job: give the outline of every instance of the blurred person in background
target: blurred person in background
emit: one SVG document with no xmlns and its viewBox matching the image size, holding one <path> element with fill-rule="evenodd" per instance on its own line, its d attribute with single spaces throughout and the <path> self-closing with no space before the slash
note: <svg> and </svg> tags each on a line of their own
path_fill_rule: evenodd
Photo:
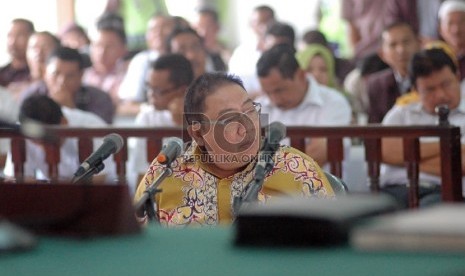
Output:
<svg viewBox="0 0 465 276">
<path fill-rule="evenodd" d="M 70 48 L 77 49 L 81 53 L 83 61 L 84 67 L 85 68 L 92 66 L 89 54 L 90 40 L 86 31 L 83 27 L 74 22 L 71 22 L 64 26 L 59 32 L 58 36 L 62 45 Z"/>
<path fill-rule="evenodd" d="M 422 50 L 414 54 L 409 65 L 409 75 L 418 97 L 418 101 L 404 104 L 397 104 L 392 107 L 382 121 L 383 125 L 409 126 L 414 125 L 438 125 L 439 118 L 436 108 L 441 105 L 446 105 L 449 110 L 448 122 L 452 125 L 459 126 L 463 134 L 465 127 L 465 101 L 460 90 L 460 76 L 455 62 L 452 57 L 441 48 L 431 48 Z M 402 138 L 383 138 L 382 143 L 382 163 L 380 181 L 381 191 L 392 195 L 403 207 L 408 208 L 409 180 L 405 166 L 403 143 Z M 438 138 L 426 138 L 419 141 L 420 152 L 418 166 L 419 172 L 418 181 L 419 185 L 418 190 L 420 207 L 441 203 L 441 151 Z M 462 146 L 460 154 L 463 161 L 465 153 L 464 140 L 462 135 L 461 142 Z M 462 163 L 462 175 L 465 175 L 465 167 Z M 465 187 L 465 178 L 462 177 L 462 187 Z"/>
<path fill-rule="evenodd" d="M 48 95 L 61 105 L 71 108 L 76 108 L 96 114 L 106 122 L 112 124 L 115 111 L 115 107 L 110 96 L 98 88 L 88 85 L 82 84 L 82 78 L 84 67 L 81 54 L 75 49 L 64 47 L 58 47 L 51 55 L 47 62 L 46 70 L 43 81 L 37 82 L 30 86 L 23 94 L 24 98 L 34 94 Z"/>
<path fill-rule="evenodd" d="M 264 52 L 257 63 L 257 73 L 263 90 L 265 94 L 255 100 L 262 105 L 263 113 L 268 115 L 269 121 L 279 121 L 288 126 L 315 126 L 348 125 L 351 121 L 351 109 L 348 100 L 338 91 L 334 89 L 320 84 L 313 78 L 309 76 L 299 65 L 295 55 L 295 49 L 285 44 L 279 44 L 269 50 Z M 315 137 L 308 140 L 306 146 L 306 153 L 314 158 L 320 166 L 324 166 L 327 162 L 326 139 Z"/>
<path fill-rule="evenodd" d="M 6 87 L 14 96 L 17 100 L 24 87 L 24 83 L 28 84 L 31 78 L 26 56 L 28 42 L 30 37 L 35 31 L 34 24 L 29 20 L 21 18 L 16 18 L 11 21 L 7 34 L 7 48 L 10 59 L 9 63 L 1 67 L 0 68 L 0 86 Z"/>
<path fill-rule="evenodd" d="M 147 76 L 146 87 L 149 104 L 141 106 L 141 110 L 136 117 L 135 122 L 135 126 L 146 127 L 166 127 L 183 126 L 183 115 L 184 97 L 188 87 L 194 81 L 194 73 L 190 61 L 182 55 L 178 54 L 167 54 L 161 56 L 151 64 L 151 68 Z M 128 160 L 129 172 L 137 172 L 136 183 L 139 183 L 142 177 L 149 167 L 147 160 L 151 160 L 155 159 L 155 153 L 151 153 L 151 158 L 147 159 L 147 154 L 146 139 L 135 139 L 133 150 Z"/>
<path fill-rule="evenodd" d="M 296 57 L 299 63 L 300 67 L 304 70 L 310 75 L 320 84 L 342 91 L 338 85 L 337 79 L 335 75 L 335 63 L 332 55 L 330 51 L 325 47 L 321 45 L 315 44 L 310 44 L 305 48 L 301 50 L 296 53 Z"/>
<path fill-rule="evenodd" d="M 93 37 L 90 48 L 90 54 L 92 65 L 84 71 L 83 79 L 83 83 L 97 87 L 110 95 L 117 109 L 121 100 L 118 94 L 120 85 L 126 73 L 128 63 L 125 59 L 128 52 L 126 44 L 126 36 L 123 23 L 117 16 L 108 15 L 100 19 L 97 23 L 97 31 L 95 37 Z"/>
<path fill-rule="evenodd" d="M 272 22 L 267 28 L 264 35 L 263 50 L 267 50 L 278 44 L 287 44 L 292 47 L 295 47 L 295 32 L 293 27 L 289 24 L 282 22 Z"/>
<path fill-rule="evenodd" d="M 43 124 L 79 127 L 102 127 L 107 124 L 99 117 L 92 113 L 73 108 L 62 106 L 46 95 L 32 95 L 24 100 L 20 108 L 19 121 L 33 120 Z M 26 161 L 24 165 L 24 176 L 30 180 L 51 180 L 45 155 L 44 142 L 37 140 L 26 140 Z M 60 160 L 58 167 L 59 180 L 70 181 L 80 164 L 78 151 L 78 144 L 76 139 L 60 139 Z M 105 166 L 105 170 L 94 177 L 95 182 L 102 183 L 106 183 L 115 182 L 116 176 L 116 171 L 113 159 L 109 158 L 104 161 Z M 9 152 L 4 171 L 6 177 L 14 177 L 14 166 L 12 162 L 12 156 Z M 99 147 L 103 139 L 96 139 L 94 142 L 94 148 Z"/>
<path fill-rule="evenodd" d="M 304 49 L 308 45 L 318 44 L 323 46 L 327 48 L 331 53 L 333 57 L 335 65 L 334 64 L 336 78 L 338 82 L 339 86 L 343 87 L 343 83 L 346 77 L 355 67 L 354 63 L 350 59 L 340 57 L 336 55 L 334 48 L 323 33 L 317 30 L 307 30 L 302 36 L 301 43 L 297 46 L 300 50 Z"/>
<path fill-rule="evenodd" d="M 207 51 L 202 43 L 202 39 L 194 29 L 190 28 L 181 28 L 183 27 L 174 29 L 167 39 L 167 48 L 169 53 L 176 53 L 181 54 L 187 58 L 191 63 L 196 78 L 205 73 L 205 72 L 222 71 L 226 70 L 225 64 L 220 60 L 213 58 Z"/>
<path fill-rule="evenodd" d="M 269 5 L 261 5 L 254 8 L 249 18 L 249 26 L 254 36 L 251 41 L 243 41 L 234 49 L 228 65 L 228 72 L 229 72 L 240 77 L 243 82 L 246 91 L 252 95 L 252 98 L 262 94 L 261 87 L 256 75 L 256 64 L 264 49 L 264 37 L 266 30 L 270 24 L 276 21 L 275 11 Z"/>
<path fill-rule="evenodd" d="M 227 64 L 228 63 L 232 53 L 231 49 L 229 49 L 225 43 L 220 40 L 219 35 L 221 28 L 218 12 L 214 9 L 205 5 L 204 7 L 200 7 L 197 11 L 197 16 L 192 25 L 192 26 L 203 39 L 203 42 L 208 52 L 211 54 L 219 55 L 223 61 Z"/>
<path fill-rule="evenodd" d="M 60 46 L 60 40 L 56 36 L 51 33 L 47 31 L 43 31 L 34 33 L 30 38 L 28 43 L 27 54 L 27 62 L 29 66 L 32 80 L 32 82 L 43 80 L 45 74 L 46 64 L 48 59 L 54 50 Z"/>
<path fill-rule="evenodd" d="M 118 114 L 131 116 L 135 116 L 140 110 L 141 103 L 147 102 L 145 90 L 145 77 L 147 74 L 150 67 L 150 63 L 157 59 L 161 55 L 166 53 L 166 39 L 175 27 L 176 23 L 173 17 L 163 14 L 154 14 L 147 23 L 147 27 L 145 37 L 147 49 L 136 54 L 129 63 L 127 71 L 125 76 L 119 87 L 118 96 L 122 101 L 119 105 L 118 110 Z"/>
<path fill-rule="evenodd" d="M 413 55 L 421 49 L 421 42 L 411 25 L 405 22 L 396 22 L 387 26 L 383 31 L 381 37 L 381 47 L 378 54 L 389 67 L 383 71 L 377 72 L 367 77 L 366 82 L 368 101 L 368 123 L 381 123 L 384 116 L 394 104 L 398 97 L 409 92 L 412 87 L 408 72 L 408 65 Z"/>
<path fill-rule="evenodd" d="M 460 73 L 461 79 L 462 81 L 465 77 L 465 1 L 453 0 L 446 0 L 441 4 L 438 15 L 439 17 L 439 30 L 440 34 L 443 39 L 454 51 L 459 64 L 458 68 Z"/>
</svg>

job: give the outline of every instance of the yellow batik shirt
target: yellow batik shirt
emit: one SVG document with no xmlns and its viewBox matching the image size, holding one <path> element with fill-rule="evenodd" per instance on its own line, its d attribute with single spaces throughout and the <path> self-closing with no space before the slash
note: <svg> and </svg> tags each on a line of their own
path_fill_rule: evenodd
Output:
<svg viewBox="0 0 465 276">
<path fill-rule="evenodd" d="M 157 207 L 157 213 L 160 223 L 167 226 L 208 225 L 227 224 L 233 222 L 233 199 L 241 194 L 244 189 L 253 178 L 256 162 L 251 162 L 244 170 L 226 178 L 219 178 L 208 171 L 208 167 L 200 161 L 200 148 L 193 142 L 183 156 L 177 158 L 172 164 L 173 174 L 164 179 L 158 188 L 163 190 L 155 195 L 155 200 Z M 334 198 L 334 192 L 322 170 L 314 160 L 296 149 L 286 146 L 280 146 L 274 157 L 275 164 L 271 172 L 266 176 L 258 198 L 260 202 L 265 202 L 275 196 L 284 195 L 302 196 L 312 198 Z M 135 197 L 136 202 L 140 199 L 145 191 L 163 170 L 165 166 L 158 163 L 155 159 L 150 166 L 146 174 L 138 186 Z"/>
</svg>

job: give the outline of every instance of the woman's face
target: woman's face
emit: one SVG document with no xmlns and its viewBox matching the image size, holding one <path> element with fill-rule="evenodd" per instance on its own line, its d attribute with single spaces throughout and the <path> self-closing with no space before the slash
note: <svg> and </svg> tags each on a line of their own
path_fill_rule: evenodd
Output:
<svg viewBox="0 0 465 276">
<path fill-rule="evenodd" d="M 321 55 L 315 55 L 310 61 L 308 66 L 306 72 L 313 76 L 319 84 L 328 85 L 329 85 L 329 70 L 327 65 L 324 59 Z"/>
</svg>

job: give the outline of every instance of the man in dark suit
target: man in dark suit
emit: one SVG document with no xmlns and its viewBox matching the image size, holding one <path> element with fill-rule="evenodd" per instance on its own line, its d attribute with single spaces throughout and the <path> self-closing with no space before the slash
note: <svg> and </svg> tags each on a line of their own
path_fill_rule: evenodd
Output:
<svg viewBox="0 0 465 276">
<path fill-rule="evenodd" d="M 401 95 L 409 91 L 411 85 L 408 76 L 408 65 L 413 54 L 420 50 L 420 41 L 418 36 L 410 25 L 404 22 L 397 22 L 388 26 L 382 33 L 382 45 L 379 54 L 383 61 L 389 65 L 389 68 L 371 75 L 367 79 L 367 90 L 369 103 L 368 108 L 368 123 L 380 123 L 387 112 L 394 104 L 397 98 Z"/>
</svg>

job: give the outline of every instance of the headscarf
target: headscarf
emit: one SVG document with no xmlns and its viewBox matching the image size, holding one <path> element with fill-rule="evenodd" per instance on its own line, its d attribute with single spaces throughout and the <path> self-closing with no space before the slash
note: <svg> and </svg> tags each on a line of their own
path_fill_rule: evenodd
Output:
<svg viewBox="0 0 465 276">
<path fill-rule="evenodd" d="M 328 86 L 336 89 L 335 64 L 334 57 L 330 51 L 324 46 L 317 44 L 310 44 L 302 50 L 296 53 L 296 58 L 301 68 L 306 71 L 309 65 L 311 60 L 317 55 L 321 56 L 324 60 L 328 68 Z"/>
</svg>

